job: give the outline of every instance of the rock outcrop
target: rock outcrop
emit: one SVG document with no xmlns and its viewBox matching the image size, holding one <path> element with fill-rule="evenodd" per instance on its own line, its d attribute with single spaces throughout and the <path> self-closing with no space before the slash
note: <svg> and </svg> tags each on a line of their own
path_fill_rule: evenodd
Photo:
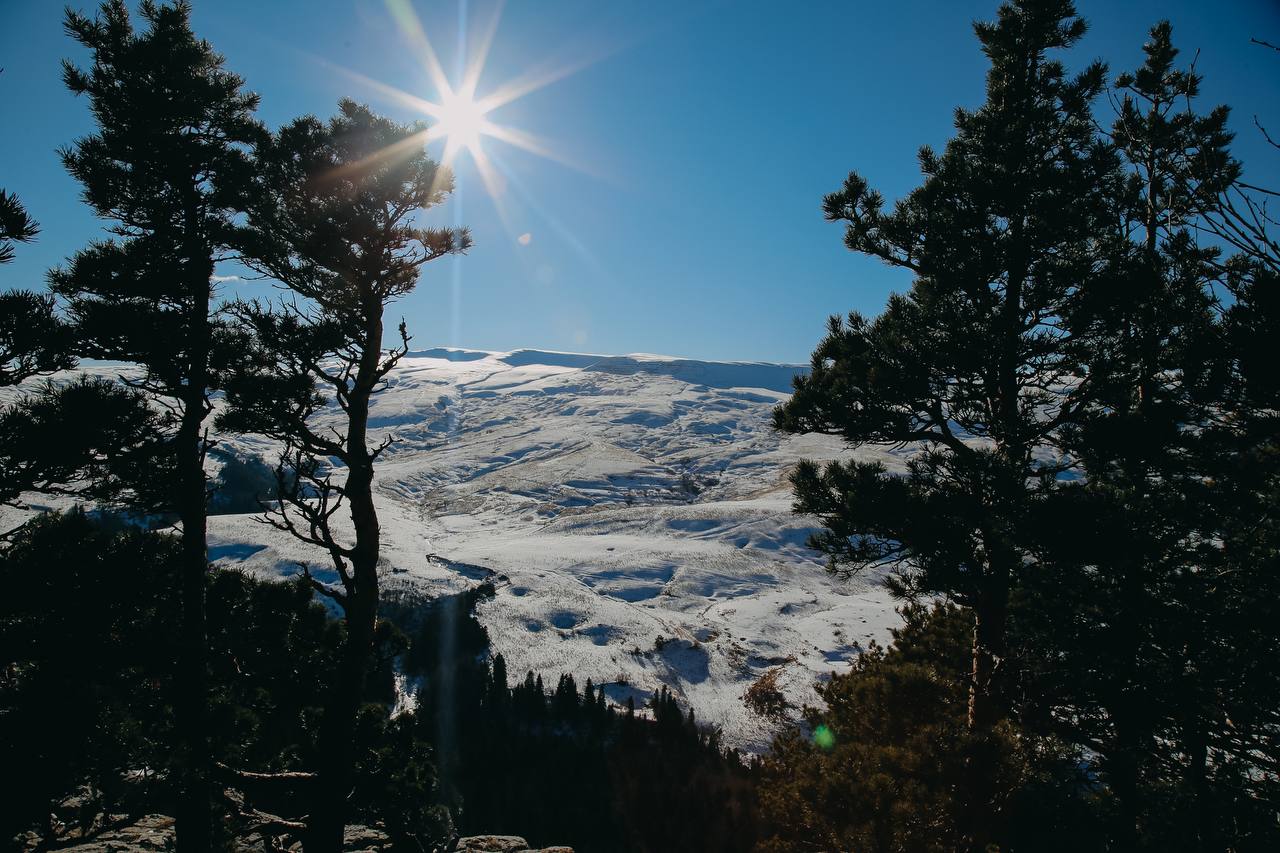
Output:
<svg viewBox="0 0 1280 853">
<path fill-rule="evenodd" d="M 109 828 L 80 842 L 60 847 L 61 853 L 151 853 L 176 850 L 174 818 L 157 814 L 144 816 L 133 822 Z M 572 848 L 561 846 L 532 849 L 525 839 L 517 836 L 483 835 L 461 838 L 453 850 L 457 853 L 573 853 Z M 393 849 L 390 838 L 377 828 L 356 825 L 348 826 L 344 834 L 346 853 L 390 853 Z M 235 853 L 260 853 L 264 848 L 263 838 L 258 833 L 236 840 Z M 288 849 L 301 853 L 302 845 L 296 844 Z"/>
<path fill-rule="evenodd" d="M 571 847 L 557 846 L 535 849 L 530 847 L 526 839 L 516 836 L 483 835 L 485 836 L 473 836 L 460 839 L 455 853 L 574 853 Z"/>
<path fill-rule="evenodd" d="M 79 842 L 58 848 L 63 851 L 75 851 L 79 853 L 132 853 L 136 851 L 175 851 L 174 817 L 155 814 L 141 817 L 135 821 L 106 829 Z M 30 837 L 31 844 L 23 849 L 34 849 L 39 839 Z"/>
</svg>

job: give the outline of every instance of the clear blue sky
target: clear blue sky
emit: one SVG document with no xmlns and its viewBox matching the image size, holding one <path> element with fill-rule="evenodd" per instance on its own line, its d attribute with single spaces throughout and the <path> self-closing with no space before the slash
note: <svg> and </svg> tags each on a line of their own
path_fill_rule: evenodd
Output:
<svg viewBox="0 0 1280 853">
<path fill-rule="evenodd" d="M 981 103 L 985 66 L 969 22 L 993 17 L 998 3 L 922 0 L 763 3 L 565 0 L 513 0 L 505 5 L 479 86 L 480 95 L 531 71 L 586 64 L 575 72 L 496 110 L 490 118 L 542 138 L 576 169 L 487 138 L 483 147 L 507 172 L 500 214 L 465 153 L 458 161 L 459 192 L 432 218 L 471 226 L 476 243 L 468 256 L 429 264 L 416 293 L 399 305 L 419 346 L 453 345 L 502 350 L 523 347 L 617 353 L 643 351 L 716 359 L 806 361 L 828 314 L 853 308 L 875 314 L 890 291 L 908 286 L 901 274 L 844 250 L 839 226 L 823 222 L 819 201 L 856 168 L 892 200 L 917 185 L 916 148 L 947 141 L 954 107 Z M 383 0 L 195 0 L 194 25 L 262 97 L 261 118 L 274 128 L 300 114 L 331 115 L 340 96 L 352 96 L 404 121 L 424 117 L 339 68 L 430 99 L 436 97 L 417 50 Z M 41 286 L 45 270 L 100 234 L 100 225 L 78 199 L 78 187 L 62 170 L 54 149 L 91 129 L 86 103 L 61 88 L 58 61 L 84 55 L 61 31 L 61 3 L 46 0 L 0 0 L 0 186 L 19 194 L 43 227 L 41 239 L 0 272 L 0 287 Z M 1237 151 L 1254 181 L 1280 186 L 1280 154 L 1267 148 L 1252 125 L 1254 114 L 1280 131 L 1280 55 L 1249 44 L 1251 35 L 1280 43 L 1280 5 L 1273 0 L 1126 2 L 1081 1 L 1092 32 L 1066 60 L 1074 68 L 1100 56 L 1116 71 L 1137 67 L 1148 26 L 1167 16 L 1186 58 L 1199 49 L 1205 103 L 1232 104 Z M 474 42 L 496 9 L 489 1 L 412 0 L 412 6 L 450 75 L 457 68 L 460 16 Z"/>
</svg>

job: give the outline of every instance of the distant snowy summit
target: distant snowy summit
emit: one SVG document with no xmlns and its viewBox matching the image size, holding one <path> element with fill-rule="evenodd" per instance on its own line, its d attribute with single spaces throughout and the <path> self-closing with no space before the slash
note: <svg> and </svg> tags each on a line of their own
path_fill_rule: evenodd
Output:
<svg viewBox="0 0 1280 853">
<path fill-rule="evenodd" d="M 453 362 L 468 362 L 488 359 L 514 367 L 524 367 L 537 365 L 616 373 L 641 373 L 662 374 L 687 383 L 717 388 L 760 388 L 783 393 L 791 393 L 793 376 L 809 373 L 808 365 L 761 362 L 726 362 L 697 360 L 679 357 L 645 353 L 614 355 L 562 352 L 536 349 L 519 349 L 508 352 L 495 352 L 448 347 L 437 347 L 408 353 L 408 357 L 440 359 Z"/>
</svg>

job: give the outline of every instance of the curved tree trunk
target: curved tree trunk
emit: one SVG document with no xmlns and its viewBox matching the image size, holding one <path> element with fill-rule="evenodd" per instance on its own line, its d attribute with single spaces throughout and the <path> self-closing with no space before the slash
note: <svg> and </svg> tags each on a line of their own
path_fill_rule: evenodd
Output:
<svg viewBox="0 0 1280 853">
<path fill-rule="evenodd" d="M 307 851 L 342 851 L 344 829 L 349 813 L 348 800 L 355 782 L 355 736 L 356 720 L 364 691 L 368 662 L 372 652 L 377 603 L 377 586 L 371 586 L 350 598 L 345 619 L 346 640 L 329 701 L 325 709 L 318 739 L 319 750 L 318 783 L 309 826 Z M 353 565 L 354 576 L 363 579 L 376 576 L 376 564 L 365 569 Z"/>
<path fill-rule="evenodd" d="M 376 384 L 382 334 L 381 303 L 365 305 L 369 320 L 358 369 L 349 399 L 347 443 L 350 465 L 344 489 L 355 533 L 355 543 L 350 561 L 352 581 L 343 604 L 346 635 L 342 656 L 319 733 L 319 782 L 310 822 L 308 850 L 320 853 L 337 853 L 343 849 L 343 834 L 349 811 L 347 802 L 355 782 L 355 730 L 373 648 L 379 598 L 377 569 L 380 551 L 380 527 L 373 496 L 373 455 L 368 448 L 367 432 L 370 397 Z"/>
</svg>

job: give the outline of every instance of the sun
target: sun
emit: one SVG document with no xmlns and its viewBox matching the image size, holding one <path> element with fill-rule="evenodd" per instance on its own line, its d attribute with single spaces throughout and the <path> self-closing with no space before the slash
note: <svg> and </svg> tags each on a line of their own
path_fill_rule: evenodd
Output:
<svg viewBox="0 0 1280 853">
<path fill-rule="evenodd" d="M 452 160 L 457 151 L 466 149 L 474 157 L 478 153 L 481 137 L 493 133 L 493 125 L 484 117 L 488 111 L 485 104 L 463 94 L 449 93 L 441 98 L 432 135 L 446 140 L 446 161 Z"/>
<path fill-rule="evenodd" d="M 410 0 L 384 0 L 392 18 L 420 60 L 435 98 L 421 96 L 366 76 L 316 56 L 317 60 L 425 117 L 428 125 L 407 144 L 444 142 L 441 176 L 450 175 L 459 155 L 466 152 L 489 195 L 496 199 L 503 194 L 508 183 L 506 170 L 500 159 L 486 151 L 486 137 L 594 176 L 599 175 L 563 153 L 563 147 L 543 140 L 533 133 L 491 120 L 490 114 L 508 104 L 568 76 L 612 54 L 616 49 L 602 43 L 580 51 L 574 61 L 566 65 L 543 63 L 481 95 L 476 92 L 502 12 L 501 0 L 476 39 L 469 38 L 465 3 L 459 18 L 459 43 L 462 47 L 458 73 L 452 78 L 447 75 Z"/>
</svg>

